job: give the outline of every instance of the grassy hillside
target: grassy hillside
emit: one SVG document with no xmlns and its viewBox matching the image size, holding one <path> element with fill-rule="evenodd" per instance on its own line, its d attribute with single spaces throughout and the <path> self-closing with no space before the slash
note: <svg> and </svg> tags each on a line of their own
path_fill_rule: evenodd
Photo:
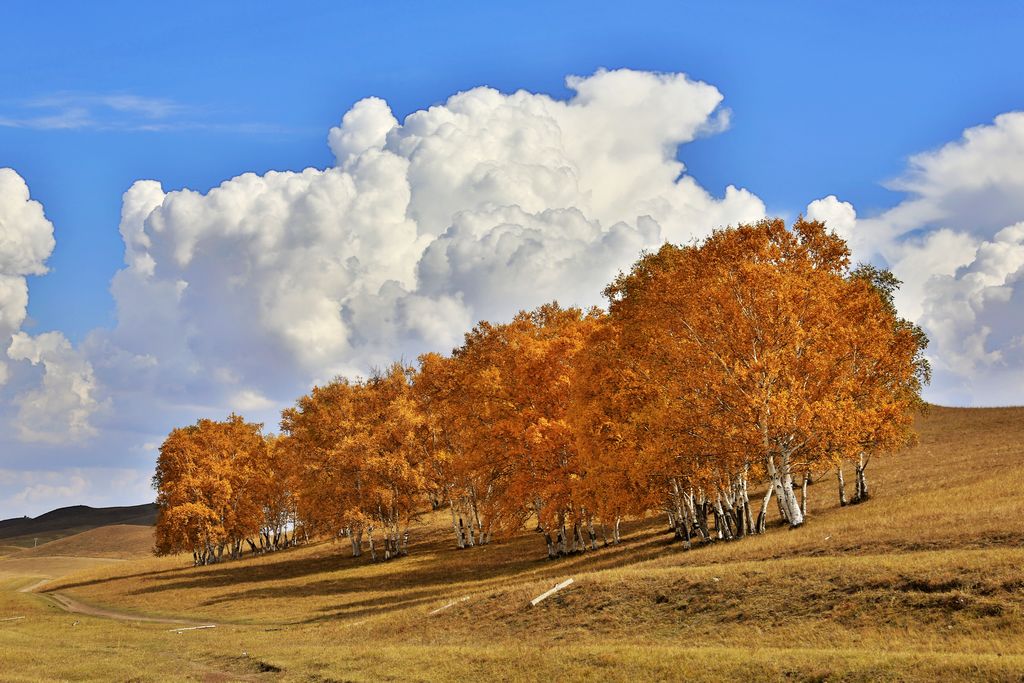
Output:
<svg viewBox="0 0 1024 683">
<path fill-rule="evenodd" d="M 54 613 L 39 596 L 18 596 L 17 606 L 33 618 L 0 625 L 0 646 L 26 681 L 52 671 L 33 661 L 33 647 L 75 617 L 84 627 L 65 641 L 66 676 L 124 677 L 130 671 L 141 680 L 200 680 L 563 679 L 604 680 L 706 678 L 825 680 L 923 680 L 946 679 L 1019 680 L 1024 667 L 1024 473 L 1024 409 L 935 409 L 919 421 L 922 444 L 896 456 L 873 461 L 868 471 L 874 498 L 861 505 L 839 509 L 833 478 L 811 486 L 809 523 L 793 532 L 776 526 L 764 536 L 683 551 L 657 518 L 629 524 L 621 546 L 547 562 L 542 541 L 532 533 L 483 548 L 455 551 L 443 515 L 425 518 L 415 532 L 410 557 L 379 565 L 346 556 L 346 544 L 325 542 L 268 556 L 201 568 L 188 567 L 186 558 L 150 558 L 104 566 L 47 585 L 86 603 L 127 611 L 217 622 L 219 628 L 172 634 L 160 626 L 121 623 Z M 569 576 L 576 583 L 535 608 L 526 607 L 531 598 Z M 129 668 L 140 650 L 151 655 L 141 675 Z M 116 638 L 124 658 L 99 657 Z"/>
<path fill-rule="evenodd" d="M 153 543 L 153 526 L 113 525 L 98 528 L 65 537 L 31 548 L 12 546 L 0 546 L 0 577 L 33 577 L 38 579 L 55 578 L 131 559 L 146 558 L 150 555 Z"/>
<path fill-rule="evenodd" d="M 60 508 L 34 518 L 14 518 L 0 521 L 0 546 L 34 547 L 37 542 L 41 544 L 103 526 L 123 524 L 128 525 L 151 526 L 155 524 L 156 514 L 156 505 L 152 503 L 134 506 L 95 508 L 83 505 Z"/>
<path fill-rule="evenodd" d="M 122 559 L 136 559 L 149 557 L 152 553 L 154 528 L 149 526 L 117 524 L 93 529 L 58 539 L 33 548 L 22 549 L 14 556 L 19 558 L 56 556 Z"/>
<path fill-rule="evenodd" d="M 17 553 L 0 559 L 0 578 L 31 578 L 37 581 L 44 579 L 52 579 L 119 562 L 119 560 L 84 557 L 19 557 Z"/>
</svg>

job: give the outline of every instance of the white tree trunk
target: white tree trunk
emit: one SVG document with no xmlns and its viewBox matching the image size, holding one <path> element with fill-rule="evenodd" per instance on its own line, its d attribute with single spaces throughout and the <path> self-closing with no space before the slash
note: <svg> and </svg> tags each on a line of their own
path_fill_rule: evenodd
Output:
<svg viewBox="0 0 1024 683">
<path fill-rule="evenodd" d="M 457 546 L 460 550 L 465 548 L 465 540 L 456 517 L 454 502 L 450 499 L 449 501 L 450 505 L 452 524 L 453 530 L 455 534 L 457 542 Z"/>
<path fill-rule="evenodd" d="M 865 471 L 869 461 L 870 456 L 862 452 L 855 467 L 856 471 L 856 487 L 855 502 L 860 502 L 867 499 L 870 496 L 866 479 Z"/>
<path fill-rule="evenodd" d="M 485 544 L 484 530 L 481 522 L 478 507 L 474 498 L 472 504 L 473 521 L 475 526 L 475 528 L 479 535 L 477 541 L 480 546 Z"/>
<path fill-rule="evenodd" d="M 839 498 L 840 506 L 846 506 L 848 503 L 846 496 L 844 476 L 841 463 L 836 469 L 837 474 Z"/>
<path fill-rule="evenodd" d="M 689 506 L 693 515 L 694 521 L 704 541 L 708 542 L 712 539 L 707 526 L 707 509 L 703 492 L 700 492 L 700 500 L 698 500 L 696 495 L 691 491 L 688 495 Z"/>
<path fill-rule="evenodd" d="M 762 502 L 756 523 L 756 533 L 764 533 L 766 528 L 766 520 L 768 507 L 774 491 L 773 485 L 769 484 Z"/>
<path fill-rule="evenodd" d="M 794 491 L 788 453 L 782 451 L 779 455 L 779 463 L 776 467 L 774 454 L 767 457 L 768 472 L 785 518 L 792 528 L 802 525 L 804 518 L 796 495 Z"/>
<path fill-rule="evenodd" d="M 690 549 L 691 545 L 690 540 L 690 534 L 688 521 L 687 496 L 682 490 L 677 480 L 673 478 L 672 483 L 672 490 L 670 496 L 670 508 L 668 512 L 670 527 L 674 532 L 676 538 L 685 542 L 686 549 Z"/>
<path fill-rule="evenodd" d="M 746 469 L 740 479 L 740 498 L 744 523 L 744 535 L 750 535 L 753 531 L 754 522 L 750 505 L 747 476 Z"/>
<path fill-rule="evenodd" d="M 732 534 L 723 507 L 721 494 L 717 494 L 715 501 L 714 509 L 716 520 L 716 526 L 717 536 L 719 540 L 731 540 Z"/>
</svg>

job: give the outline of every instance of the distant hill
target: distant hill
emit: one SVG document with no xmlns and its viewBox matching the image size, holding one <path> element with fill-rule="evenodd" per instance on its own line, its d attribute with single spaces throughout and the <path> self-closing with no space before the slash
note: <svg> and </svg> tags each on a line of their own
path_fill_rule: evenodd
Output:
<svg viewBox="0 0 1024 683">
<path fill-rule="evenodd" d="M 45 543 L 100 527 L 115 525 L 151 526 L 155 524 L 157 507 L 154 503 L 133 506 L 98 508 L 81 505 L 56 509 L 34 518 L 16 518 L 0 521 L 0 546 L 7 545 L 23 547 L 32 547 L 38 538 L 39 545 Z"/>
</svg>

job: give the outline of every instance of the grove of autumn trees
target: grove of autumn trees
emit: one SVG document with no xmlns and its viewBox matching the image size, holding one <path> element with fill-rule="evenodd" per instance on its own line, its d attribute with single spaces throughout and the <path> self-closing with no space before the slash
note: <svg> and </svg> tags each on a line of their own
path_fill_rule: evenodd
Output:
<svg viewBox="0 0 1024 683">
<path fill-rule="evenodd" d="M 470 548 L 528 529 L 536 531 L 551 558 L 619 541 L 621 520 L 662 513 L 685 546 L 764 533 L 773 507 L 784 524 L 796 528 L 806 520 L 807 483 L 834 476 L 841 505 L 868 498 L 867 468 L 871 459 L 914 442 L 913 422 L 929 372 L 923 331 L 897 315 L 892 296 L 899 283 L 889 272 L 869 266 L 850 267 L 848 247 L 821 223 L 798 219 L 790 229 L 777 219 L 717 231 L 699 244 L 669 245 L 643 256 L 605 289 L 609 310 L 564 308 L 552 302 L 504 323 L 480 322 L 450 355 L 424 354 L 415 368 L 397 363 L 362 380 L 337 379 L 301 398 L 282 414 L 279 436 L 235 416 L 173 430 L 161 448 L 154 484 L 158 491 L 157 553 L 192 552 L 197 564 L 284 547 L 314 537 L 347 537 L 356 557 L 366 548 L 375 561 L 407 554 L 411 522 L 429 510 L 444 511 L 458 549 Z M 855 477 L 852 495 L 846 491 L 844 469 Z"/>
<path fill-rule="evenodd" d="M 173 430 L 161 446 L 153 482 L 157 492 L 156 554 L 192 552 L 196 564 L 208 564 L 222 559 L 226 552 L 230 558 L 240 557 L 245 543 L 253 553 L 268 548 L 280 548 L 295 543 L 298 528 L 291 466 L 284 459 L 285 453 L 276 437 L 263 435 L 261 425 L 247 422 L 233 414 L 223 422 L 201 419 L 194 425 Z"/>
</svg>

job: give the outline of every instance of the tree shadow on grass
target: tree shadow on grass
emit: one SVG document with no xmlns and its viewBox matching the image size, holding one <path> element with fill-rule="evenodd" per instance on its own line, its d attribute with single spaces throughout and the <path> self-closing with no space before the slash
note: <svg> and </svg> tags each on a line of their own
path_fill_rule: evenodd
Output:
<svg viewBox="0 0 1024 683">
<path fill-rule="evenodd" d="M 369 575 L 359 570 L 375 564 L 367 557 L 355 558 L 343 554 L 348 547 L 339 545 L 340 552 L 288 558 L 283 555 L 258 564 L 247 564 L 243 561 L 201 569 L 178 580 L 161 579 L 134 591 L 132 595 L 143 595 L 177 590 L 206 590 L 272 582 L 293 581 L 285 585 L 234 592 L 215 601 L 265 597 L 306 597 L 365 591 L 392 591 L 404 588 L 446 587 L 465 582 L 481 585 L 496 579 L 507 580 L 513 577 L 529 580 L 564 574 L 568 571 L 588 571 L 628 565 L 662 555 L 673 543 L 670 535 L 663 533 L 663 524 L 653 519 L 632 524 L 621 544 L 603 547 L 550 561 L 544 558 L 543 544 L 536 535 L 526 534 L 485 546 L 456 550 L 446 541 L 425 541 L 411 545 L 409 556 L 379 563 L 383 571 Z M 332 574 L 331 578 L 312 582 L 292 582 L 303 577 Z"/>
<path fill-rule="evenodd" d="M 53 581 L 55 585 L 42 592 L 48 592 L 92 586 L 112 582 L 134 579 L 152 577 L 185 571 L 185 569 L 180 567 L 129 574 L 121 574 L 113 576 L 66 583 L 62 582 L 58 579 Z"/>
<path fill-rule="evenodd" d="M 544 544 L 537 534 L 523 534 L 505 541 L 459 551 L 443 536 L 414 543 L 408 557 L 375 564 L 367 557 L 355 558 L 343 554 L 349 546 L 337 544 L 338 553 L 329 552 L 336 546 L 325 542 L 316 550 L 317 555 L 286 556 L 291 550 L 254 565 L 240 562 L 194 570 L 181 570 L 172 580 L 156 577 L 130 594 L 153 595 L 168 591 L 214 591 L 199 604 L 210 609 L 234 603 L 249 604 L 280 600 L 315 603 L 303 611 L 317 615 L 290 623 L 305 623 L 362 618 L 423 605 L 439 606 L 460 596 L 506 590 L 536 582 L 559 581 L 574 574 L 626 566 L 682 551 L 682 545 L 676 542 L 660 520 L 650 519 L 624 524 L 623 542 L 550 561 L 545 559 Z M 328 607 L 319 606 L 316 598 L 340 598 Z"/>
</svg>

